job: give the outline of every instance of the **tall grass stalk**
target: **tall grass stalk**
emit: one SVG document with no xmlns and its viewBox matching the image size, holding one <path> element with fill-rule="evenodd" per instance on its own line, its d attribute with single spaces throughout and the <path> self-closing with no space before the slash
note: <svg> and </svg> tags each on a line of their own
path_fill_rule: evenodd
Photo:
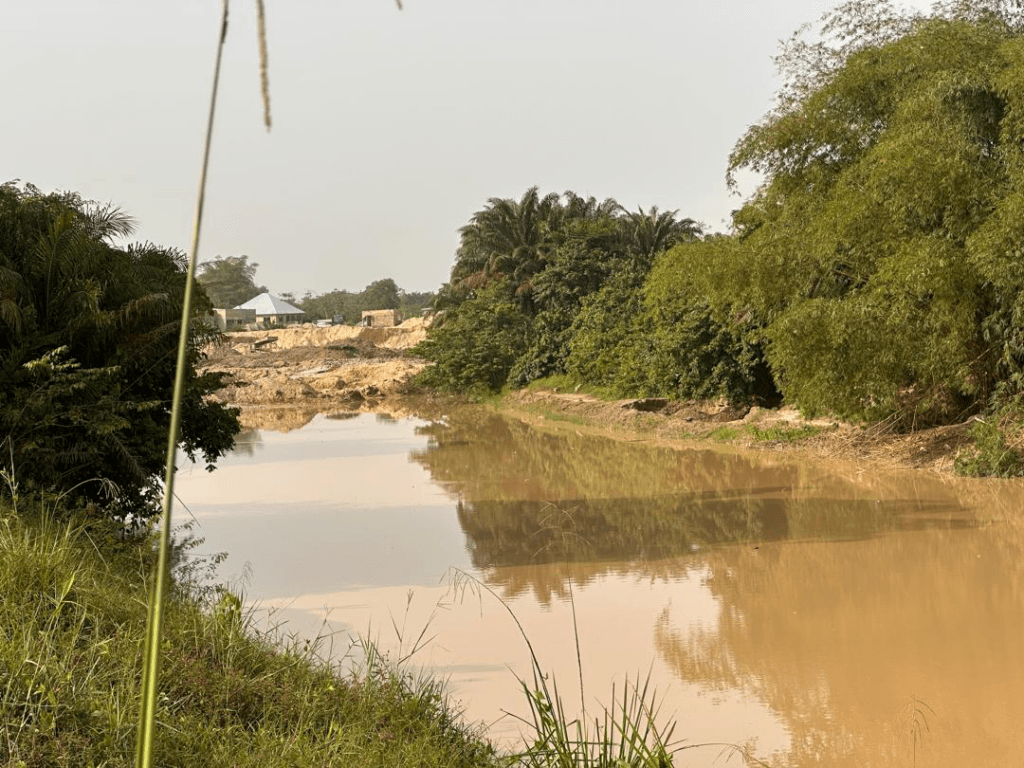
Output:
<svg viewBox="0 0 1024 768">
<path fill-rule="evenodd" d="M 151 768 L 153 762 L 155 721 L 160 665 L 160 642 L 165 596 L 169 580 L 170 540 L 172 524 L 173 490 L 177 448 L 180 429 L 181 409 L 187 363 L 189 328 L 192 309 L 192 291 L 196 268 L 219 80 L 223 50 L 228 26 L 228 0 L 222 0 L 222 17 L 219 34 L 193 229 L 183 302 L 170 425 L 168 437 L 164 494 L 157 567 L 152 583 L 146 639 L 144 649 L 142 687 L 137 743 L 136 764 L 137 768 Z"/>
<path fill-rule="evenodd" d="M 521 622 L 507 602 L 490 587 L 472 575 L 458 569 L 452 569 L 451 584 L 455 594 L 486 592 L 497 600 L 510 616 L 524 640 L 530 655 L 532 680 L 517 679 L 529 705 L 528 717 L 512 715 L 529 728 L 524 750 L 509 757 L 509 765 L 521 768 L 672 768 L 675 753 L 688 750 L 717 748 L 726 759 L 738 755 L 747 766 L 771 767 L 751 755 L 748 747 L 722 742 L 688 744 L 673 738 L 677 724 L 671 720 L 662 725 L 661 706 L 656 691 L 652 686 L 651 671 L 632 682 L 627 677 L 620 693 L 613 684 L 610 702 L 597 716 L 589 717 L 583 692 L 583 673 L 574 598 L 570 582 L 570 597 L 580 685 L 581 714 L 573 719 L 566 711 L 555 677 L 544 672 L 537 654 Z"/>
</svg>

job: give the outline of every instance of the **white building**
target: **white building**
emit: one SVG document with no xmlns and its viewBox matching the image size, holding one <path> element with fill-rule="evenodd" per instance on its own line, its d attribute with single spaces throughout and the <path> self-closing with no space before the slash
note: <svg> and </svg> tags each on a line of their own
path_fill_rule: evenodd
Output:
<svg viewBox="0 0 1024 768">
<path fill-rule="evenodd" d="M 285 325 L 291 323 L 301 322 L 305 315 L 304 311 L 269 293 L 263 293 L 235 308 L 235 310 L 254 310 L 257 323 L 264 325 Z"/>
</svg>

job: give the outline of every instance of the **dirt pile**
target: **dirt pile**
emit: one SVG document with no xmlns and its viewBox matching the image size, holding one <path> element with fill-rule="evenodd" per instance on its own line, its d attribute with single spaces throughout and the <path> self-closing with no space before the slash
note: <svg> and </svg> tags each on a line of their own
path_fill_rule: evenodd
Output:
<svg viewBox="0 0 1024 768">
<path fill-rule="evenodd" d="M 223 344 L 206 349 L 207 357 L 199 369 L 224 373 L 227 386 L 215 395 L 218 401 L 248 407 L 301 407 L 308 410 L 329 410 L 335 407 L 357 407 L 412 393 L 410 380 L 428 364 L 406 352 L 426 336 L 426 323 L 417 317 L 393 328 L 364 328 L 347 326 L 317 327 L 310 324 L 278 330 L 226 334 Z"/>
<path fill-rule="evenodd" d="M 265 345 L 280 350 L 304 347 L 323 348 L 353 344 L 371 344 L 378 348 L 402 350 L 411 348 L 426 338 L 428 322 L 421 318 L 411 318 L 396 327 L 369 328 L 343 325 L 321 327 L 310 323 L 278 329 L 227 334 L 230 344 L 235 347 L 247 347 L 253 344 Z"/>
</svg>

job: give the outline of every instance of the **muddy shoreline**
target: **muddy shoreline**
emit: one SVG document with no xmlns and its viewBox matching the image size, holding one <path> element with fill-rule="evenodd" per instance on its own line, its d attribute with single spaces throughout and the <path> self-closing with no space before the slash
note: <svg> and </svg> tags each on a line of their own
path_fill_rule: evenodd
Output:
<svg viewBox="0 0 1024 768">
<path fill-rule="evenodd" d="M 953 477 L 955 457 L 972 444 L 970 429 L 972 422 L 918 430 L 912 433 L 898 433 L 886 424 L 862 426 L 826 418 L 806 419 L 793 407 L 736 409 L 722 403 L 669 401 L 651 398 L 608 401 L 584 394 L 528 389 L 510 393 L 502 402 L 501 410 L 538 423 L 571 425 L 597 431 L 619 439 L 657 441 L 682 447 L 728 445 L 754 451 L 855 464 L 864 469 L 917 469 L 948 477 Z"/>
<path fill-rule="evenodd" d="M 273 331 L 226 334 L 224 343 L 209 349 L 200 370 L 224 373 L 227 386 L 216 394 L 218 400 L 240 408 L 242 427 L 287 430 L 298 428 L 320 413 L 341 417 L 361 412 L 383 413 L 398 418 L 413 416 L 436 418 L 462 400 L 428 393 L 410 383 L 429 363 L 408 351 L 426 336 L 426 323 L 416 318 L 394 328 L 318 327 L 309 325 Z M 765 409 L 733 409 L 722 403 L 690 403 L 649 398 L 606 401 L 586 394 L 533 389 L 510 392 L 494 408 L 539 425 L 595 431 L 620 440 L 652 440 L 683 447 L 698 445 L 730 445 L 749 450 L 855 464 L 864 468 L 912 468 L 952 477 L 956 456 L 971 445 L 970 422 L 899 434 L 885 424 L 861 426 L 825 418 L 805 419 L 793 408 Z"/>
</svg>

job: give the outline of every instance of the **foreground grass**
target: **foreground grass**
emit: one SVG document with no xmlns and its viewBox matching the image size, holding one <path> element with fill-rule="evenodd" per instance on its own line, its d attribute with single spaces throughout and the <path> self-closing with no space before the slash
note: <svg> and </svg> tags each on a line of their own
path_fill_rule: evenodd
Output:
<svg viewBox="0 0 1024 768">
<path fill-rule="evenodd" d="M 493 747 L 462 724 L 446 703 L 440 683 L 426 679 L 414 679 L 375 657 L 360 673 L 344 672 L 320 662 L 310 645 L 281 646 L 249 628 L 230 594 L 213 605 L 180 588 L 166 609 L 156 763 L 163 766 L 489 766 L 498 763 Z M 151 555 L 150 545 L 121 543 L 104 525 L 71 524 L 15 515 L 9 507 L 0 506 L 0 725 L 0 766 L 131 766 L 134 760 L 142 649 L 146 618 L 146 573 Z"/>
</svg>

